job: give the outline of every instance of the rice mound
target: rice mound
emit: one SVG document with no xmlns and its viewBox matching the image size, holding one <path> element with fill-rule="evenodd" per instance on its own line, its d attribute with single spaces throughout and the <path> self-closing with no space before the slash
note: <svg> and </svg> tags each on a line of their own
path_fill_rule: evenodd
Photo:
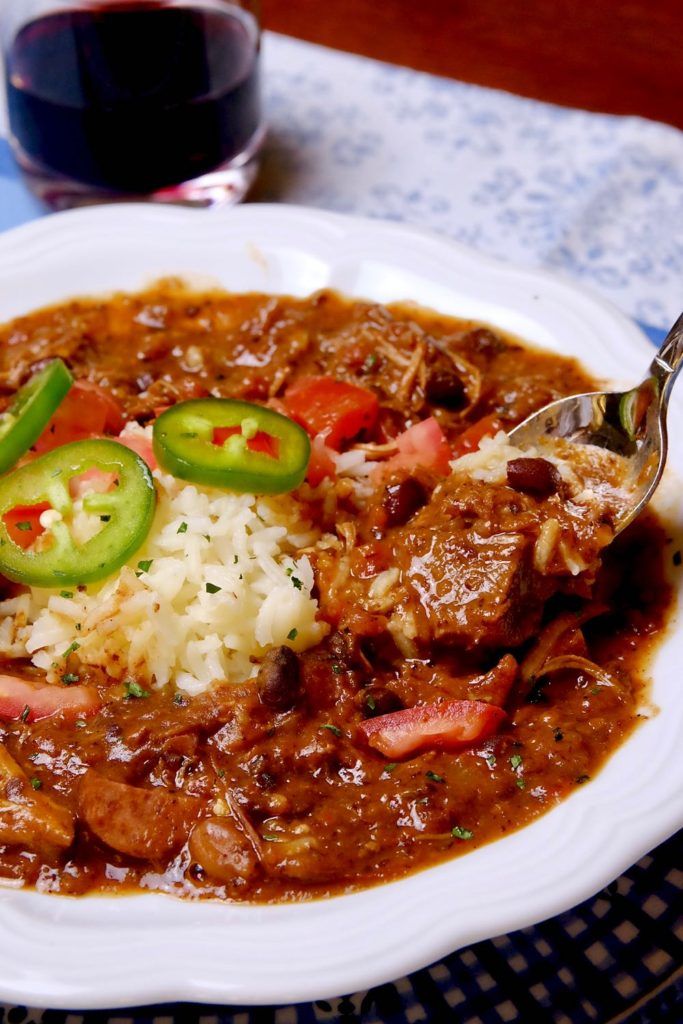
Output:
<svg viewBox="0 0 683 1024">
<path fill-rule="evenodd" d="M 286 644 L 298 652 L 318 644 L 329 628 L 317 619 L 318 604 L 311 593 L 314 581 L 311 564 L 304 551 L 321 537 L 306 518 L 304 505 L 291 495 L 260 497 L 226 492 L 185 483 L 157 469 L 155 476 L 158 500 L 154 524 L 145 544 L 128 564 L 103 583 L 63 592 L 35 588 L 0 604 L 0 653 L 14 658 L 27 656 L 54 681 L 61 680 L 69 656 L 69 672 L 74 662 L 103 669 L 109 677 L 159 688 L 170 683 L 192 696 L 219 682 L 239 684 L 256 674 L 259 662 L 270 647 Z M 142 428 L 135 426 L 126 429 L 149 437 Z"/>
</svg>

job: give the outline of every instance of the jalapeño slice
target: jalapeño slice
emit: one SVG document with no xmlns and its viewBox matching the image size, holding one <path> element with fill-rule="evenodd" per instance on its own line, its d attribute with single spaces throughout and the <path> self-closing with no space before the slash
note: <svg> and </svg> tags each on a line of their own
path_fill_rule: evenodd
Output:
<svg viewBox="0 0 683 1024">
<path fill-rule="evenodd" d="M 15 582 L 47 588 L 96 582 L 112 574 L 134 554 L 146 539 L 152 524 L 156 502 L 154 483 L 149 468 L 139 456 L 115 441 L 105 440 L 77 441 L 55 449 L 0 479 L 0 573 Z M 99 516 L 102 528 L 91 539 L 79 544 L 72 535 L 69 522 L 73 509 L 70 481 L 85 474 L 86 481 L 99 476 L 108 490 L 94 488 L 82 498 L 84 511 Z M 33 544 L 26 548 L 12 539 L 11 514 L 14 509 L 28 510 L 47 505 L 55 513 L 49 524 Z"/>
<path fill-rule="evenodd" d="M 16 394 L 12 403 L 7 410 L 0 415 L 0 473 L 4 473 L 15 465 L 24 453 L 34 445 L 73 384 L 73 378 L 61 359 L 55 359 L 32 377 Z"/>
<path fill-rule="evenodd" d="M 292 420 L 270 409 L 240 400 L 209 398 L 186 401 L 175 406 L 160 415 L 154 425 L 154 452 L 161 467 L 177 478 L 222 489 L 255 494 L 284 493 L 293 490 L 303 482 L 310 457 L 310 441 L 305 431 Z"/>
</svg>

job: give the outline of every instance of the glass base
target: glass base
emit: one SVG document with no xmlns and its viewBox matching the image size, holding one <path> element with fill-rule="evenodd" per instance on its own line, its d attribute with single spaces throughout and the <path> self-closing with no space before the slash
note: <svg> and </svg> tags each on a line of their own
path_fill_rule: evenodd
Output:
<svg viewBox="0 0 683 1024">
<path fill-rule="evenodd" d="M 18 146 L 14 146 L 15 156 L 28 186 L 35 196 L 53 211 L 57 211 L 106 203 L 141 202 L 176 204 L 201 208 L 217 208 L 234 205 L 243 200 L 257 179 L 260 163 L 259 156 L 266 132 L 260 130 L 244 153 L 213 171 L 190 181 L 166 187 L 149 194 L 125 193 L 105 189 L 64 178 L 36 165 Z"/>
</svg>

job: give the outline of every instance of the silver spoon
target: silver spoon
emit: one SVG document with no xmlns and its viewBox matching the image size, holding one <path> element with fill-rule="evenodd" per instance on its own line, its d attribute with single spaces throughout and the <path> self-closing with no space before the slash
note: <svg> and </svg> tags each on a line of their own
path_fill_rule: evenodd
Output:
<svg viewBox="0 0 683 1024">
<path fill-rule="evenodd" d="M 567 397 L 556 401 L 534 413 L 509 433 L 510 441 L 519 448 L 542 445 L 560 438 L 577 444 L 594 445 L 626 458 L 626 481 L 634 499 L 623 508 L 614 525 L 616 534 L 631 523 L 649 502 L 661 478 L 667 458 L 668 440 L 666 417 L 671 390 L 683 362 L 683 313 L 671 329 L 651 364 L 647 376 L 640 385 L 628 392 L 597 392 Z"/>
</svg>

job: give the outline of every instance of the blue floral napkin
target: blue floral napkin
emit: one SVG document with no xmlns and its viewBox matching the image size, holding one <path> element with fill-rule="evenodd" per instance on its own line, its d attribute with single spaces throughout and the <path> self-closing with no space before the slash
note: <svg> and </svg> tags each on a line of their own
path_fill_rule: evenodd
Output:
<svg viewBox="0 0 683 1024">
<path fill-rule="evenodd" d="M 291 202 L 421 224 L 494 255 L 520 263 L 551 268 L 601 292 L 643 323 L 655 344 L 683 306 L 683 133 L 649 121 L 568 110 L 339 53 L 271 34 L 265 40 L 267 108 L 271 131 L 255 199 Z M 462 950 L 430 968 L 367 993 L 296 1007 L 258 1008 L 168 1006 L 85 1015 L 88 1024 L 313 1024 L 342 1021 L 369 1024 L 448 1020 L 469 1024 L 679 1024 L 683 1019 L 681 896 L 683 889 L 683 833 L 669 841 L 593 899 L 551 921 Z M 20 182 L 0 120 L 0 231 L 45 213 Z M 0 1005 L 0 1024 L 80 1024 L 81 1015 Z"/>
</svg>

